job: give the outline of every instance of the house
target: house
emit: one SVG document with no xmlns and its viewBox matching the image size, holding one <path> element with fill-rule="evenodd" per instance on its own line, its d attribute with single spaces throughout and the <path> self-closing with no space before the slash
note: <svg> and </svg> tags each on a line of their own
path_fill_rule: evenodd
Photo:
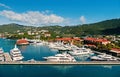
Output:
<svg viewBox="0 0 120 77">
<path fill-rule="evenodd" d="M 120 56 L 120 49 L 118 48 L 112 48 L 110 51 L 111 54 L 115 56 Z"/>
<path fill-rule="evenodd" d="M 68 37 L 64 37 L 62 38 L 56 38 L 56 41 L 61 41 L 61 42 L 73 44 L 74 42 L 79 41 L 79 42 L 83 40 L 77 37 L 72 37 L 74 38 Z"/>
<path fill-rule="evenodd" d="M 44 35 L 44 37 L 51 37 L 51 33 L 49 32 L 45 32 Z"/>
<path fill-rule="evenodd" d="M 88 37 L 84 39 L 85 42 L 91 44 L 96 44 L 97 43 L 106 45 L 112 42 L 110 42 L 110 41 L 104 38 L 96 38 Z"/>
<path fill-rule="evenodd" d="M 26 40 L 28 39 L 24 39 L 22 38 L 23 39 L 18 39 L 16 43 L 18 45 L 28 45 L 30 43 Z"/>
</svg>

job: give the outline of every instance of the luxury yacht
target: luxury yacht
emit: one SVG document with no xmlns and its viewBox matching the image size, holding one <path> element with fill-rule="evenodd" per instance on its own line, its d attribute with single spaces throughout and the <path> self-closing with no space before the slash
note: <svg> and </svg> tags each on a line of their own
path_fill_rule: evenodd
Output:
<svg viewBox="0 0 120 77">
<path fill-rule="evenodd" d="M 92 51 L 89 49 L 83 47 L 81 48 L 73 48 L 72 51 L 69 52 L 70 54 L 74 56 L 81 55 L 92 54 Z"/>
<path fill-rule="evenodd" d="M 21 53 L 21 52 L 16 46 L 16 44 L 14 48 L 10 50 L 10 54 L 14 62 L 15 61 L 22 60 L 24 58 Z"/>
<path fill-rule="evenodd" d="M 64 43 L 60 43 L 57 42 L 53 43 L 49 43 L 49 45 L 48 45 L 50 49 L 56 49 L 62 51 L 71 50 L 71 47 L 63 44 Z"/>
<path fill-rule="evenodd" d="M 102 55 L 93 56 L 90 58 L 91 60 L 100 61 L 117 61 L 118 59 L 110 55 L 104 54 L 100 54 Z"/>
<path fill-rule="evenodd" d="M 61 62 L 75 62 L 76 61 L 75 58 L 70 55 L 66 53 L 61 53 L 63 54 L 57 54 L 54 56 L 44 57 L 42 57 L 48 61 Z"/>
<path fill-rule="evenodd" d="M 0 48 L 0 61 L 4 61 L 4 52 L 2 48 Z"/>
</svg>

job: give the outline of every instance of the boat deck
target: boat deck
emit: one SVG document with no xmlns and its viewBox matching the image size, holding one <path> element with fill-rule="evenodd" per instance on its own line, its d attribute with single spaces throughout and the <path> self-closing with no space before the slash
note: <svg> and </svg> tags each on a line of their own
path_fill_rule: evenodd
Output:
<svg viewBox="0 0 120 77">
<path fill-rule="evenodd" d="M 6 62 L 11 62 L 12 60 L 12 59 L 9 53 L 4 53 L 4 57 Z"/>
</svg>

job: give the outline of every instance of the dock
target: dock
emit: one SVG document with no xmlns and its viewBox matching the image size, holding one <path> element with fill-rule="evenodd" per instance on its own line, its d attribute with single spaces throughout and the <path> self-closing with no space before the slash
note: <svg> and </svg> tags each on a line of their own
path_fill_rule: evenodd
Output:
<svg viewBox="0 0 120 77">
<path fill-rule="evenodd" d="M 12 59 L 9 53 L 7 51 L 5 54 L 4 52 L 4 57 L 6 62 L 11 62 L 12 60 Z"/>
<path fill-rule="evenodd" d="M 55 62 L 41 61 L 31 61 L 33 62 L 27 61 L 13 61 L 9 62 L 0 62 L 0 65 L 120 65 L 120 61 L 87 61 L 81 62 L 83 61 L 79 62 Z"/>
</svg>

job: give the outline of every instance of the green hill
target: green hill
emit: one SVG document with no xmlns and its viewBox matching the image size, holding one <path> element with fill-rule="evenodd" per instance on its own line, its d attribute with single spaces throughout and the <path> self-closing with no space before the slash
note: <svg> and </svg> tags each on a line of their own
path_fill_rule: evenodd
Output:
<svg viewBox="0 0 120 77">
<path fill-rule="evenodd" d="M 68 26 L 70 25 L 66 26 L 61 26 L 57 25 L 53 26 L 49 26 L 37 27 L 38 28 L 30 26 L 25 26 L 17 24 L 11 24 L 1 25 L 0 28 L 0 32 L 7 32 L 14 33 L 18 30 L 25 32 L 29 30 L 36 29 L 38 31 L 44 29 L 44 30 L 48 30 L 52 33 L 56 35 L 64 36 L 65 35 L 81 36 L 82 35 L 93 35 L 102 34 L 106 35 L 113 34 L 120 34 L 120 19 L 110 19 L 112 20 L 108 20 L 96 23 L 88 24 L 80 25 Z"/>
</svg>

